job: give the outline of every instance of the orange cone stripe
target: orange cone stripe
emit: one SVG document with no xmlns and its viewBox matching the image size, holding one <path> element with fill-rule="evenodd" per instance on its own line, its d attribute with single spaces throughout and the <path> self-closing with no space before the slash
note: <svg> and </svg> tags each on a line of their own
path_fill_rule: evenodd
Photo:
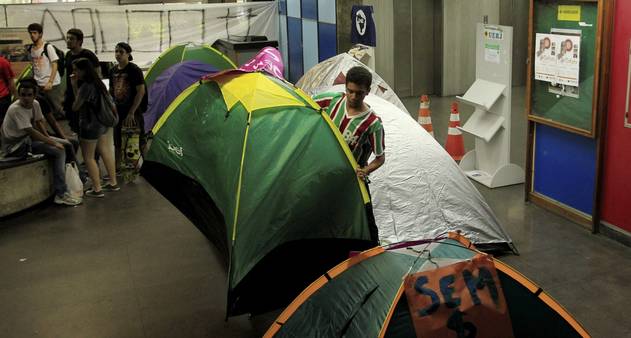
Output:
<svg viewBox="0 0 631 338">
<path fill-rule="evenodd" d="M 426 124 L 430 126 L 431 126 L 431 118 L 429 117 L 421 116 L 418 118 L 418 122 L 422 124 Z"/>
<path fill-rule="evenodd" d="M 449 127 L 448 130 L 448 135 L 457 136 L 463 135 L 462 134 L 462 132 L 458 129 L 453 127 Z"/>
<path fill-rule="evenodd" d="M 428 133 L 433 136 L 433 128 L 431 119 L 431 115 L 429 99 L 428 95 L 422 95 L 420 99 L 420 103 L 417 121 Z"/>
<path fill-rule="evenodd" d="M 452 158 L 457 161 L 462 159 L 465 153 L 464 146 L 464 139 L 462 133 L 458 128 L 460 125 L 459 115 L 457 103 L 453 102 L 451 106 L 451 111 L 449 123 L 447 139 L 445 145 L 445 149 Z"/>
</svg>

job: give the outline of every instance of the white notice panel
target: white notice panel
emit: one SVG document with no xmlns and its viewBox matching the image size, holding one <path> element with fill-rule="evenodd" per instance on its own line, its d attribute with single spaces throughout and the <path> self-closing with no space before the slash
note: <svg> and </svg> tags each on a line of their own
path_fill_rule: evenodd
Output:
<svg viewBox="0 0 631 338">
<path fill-rule="evenodd" d="M 536 41 L 538 48 L 535 54 L 535 79 L 552 83 L 573 86 L 578 86 L 579 82 L 580 48 L 580 36 L 568 35 L 536 33 Z"/>
</svg>

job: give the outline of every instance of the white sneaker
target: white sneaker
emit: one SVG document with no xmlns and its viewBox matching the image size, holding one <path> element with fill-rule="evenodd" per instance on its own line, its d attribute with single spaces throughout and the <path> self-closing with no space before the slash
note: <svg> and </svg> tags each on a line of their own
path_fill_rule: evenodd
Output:
<svg viewBox="0 0 631 338">
<path fill-rule="evenodd" d="M 73 206 L 78 205 L 82 202 L 70 196 L 67 192 L 62 196 L 55 196 L 54 203 L 56 204 Z"/>
</svg>

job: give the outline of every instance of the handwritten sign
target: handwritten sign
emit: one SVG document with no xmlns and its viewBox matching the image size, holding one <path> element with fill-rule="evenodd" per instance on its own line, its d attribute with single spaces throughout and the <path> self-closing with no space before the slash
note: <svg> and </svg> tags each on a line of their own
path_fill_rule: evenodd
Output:
<svg viewBox="0 0 631 338">
<path fill-rule="evenodd" d="M 433 270 L 421 272 L 407 276 L 404 282 L 405 291 L 417 337 L 458 338 L 462 337 L 509 338 L 513 337 L 512 325 L 500 282 L 492 260 L 488 256 L 479 255 L 469 261 L 465 261 Z"/>
</svg>

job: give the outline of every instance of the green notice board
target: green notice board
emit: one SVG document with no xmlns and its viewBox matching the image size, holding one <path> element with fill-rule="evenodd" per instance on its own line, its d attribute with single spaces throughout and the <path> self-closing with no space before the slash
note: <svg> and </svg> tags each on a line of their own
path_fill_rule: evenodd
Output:
<svg viewBox="0 0 631 338">
<path fill-rule="evenodd" d="M 537 47 L 534 43 L 536 33 L 557 34 L 565 33 L 554 33 L 555 29 L 577 30 L 581 32 L 578 98 L 561 95 L 550 91 L 550 83 L 534 79 L 534 75 L 531 75 L 531 107 L 528 118 L 535 121 L 589 136 L 593 136 L 595 119 L 593 107 L 594 91 L 595 67 L 598 53 L 596 39 L 598 33 L 598 2 L 534 0 L 533 24 L 534 32 L 530 38 L 533 46 L 531 53 L 531 60 L 534 60 L 534 51 Z M 580 20 L 576 21 L 578 16 L 571 20 L 564 18 L 559 10 L 559 6 L 580 6 Z"/>
</svg>

